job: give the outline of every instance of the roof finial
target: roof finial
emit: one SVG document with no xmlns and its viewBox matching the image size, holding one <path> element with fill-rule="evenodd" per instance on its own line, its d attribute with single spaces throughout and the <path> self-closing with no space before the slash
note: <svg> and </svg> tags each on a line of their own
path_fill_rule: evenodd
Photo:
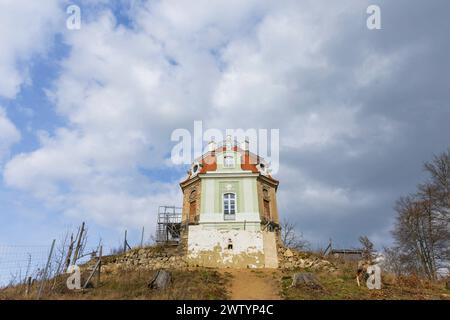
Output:
<svg viewBox="0 0 450 320">
<path fill-rule="evenodd" d="M 226 138 L 226 142 L 225 140 L 226 146 L 226 150 L 231 150 L 232 148 L 232 137 L 231 135 L 227 135 Z"/>
<path fill-rule="evenodd" d="M 208 151 L 211 152 L 215 151 L 216 147 L 216 144 L 213 138 L 208 144 Z"/>
</svg>

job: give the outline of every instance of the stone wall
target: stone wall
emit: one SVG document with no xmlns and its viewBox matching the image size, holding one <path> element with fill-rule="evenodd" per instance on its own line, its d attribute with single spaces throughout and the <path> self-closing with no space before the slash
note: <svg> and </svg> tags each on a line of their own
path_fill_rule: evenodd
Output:
<svg viewBox="0 0 450 320">
<path fill-rule="evenodd" d="M 148 270 L 167 269 L 184 269 L 197 266 L 184 254 L 180 254 L 180 250 L 175 246 L 169 247 L 158 246 L 131 250 L 123 254 L 102 257 L 102 272 L 109 273 L 121 270 L 133 270 L 144 269 Z M 296 251 L 279 246 L 278 249 L 278 268 L 287 270 L 302 269 L 308 269 L 316 271 L 321 271 L 332 272 L 338 269 L 330 262 L 320 257 L 314 255 Z M 96 263 L 95 258 L 84 267 L 90 268 Z M 264 262 L 264 255 L 259 258 Z M 218 267 L 216 266 L 210 265 L 210 267 Z M 228 266 L 233 267 L 232 263 Z"/>
<path fill-rule="evenodd" d="M 185 255 L 179 253 L 178 247 L 171 247 L 155 246 L 157 247 L 152 247 L 136 249 L 131 250 L 123 254 L 111 256 L 105 256 L 102 260 L 102 271 L 106 273 L 122 270 L 133 269 L 133 270 L 140 269 L 152 270 L 163 269 L 184 269 L 188 266 L 185 260 Z"/>
<path fill-rule="evenodd" d="M 315 271 L 322 271 L 333 272 L 337 270 L 337 269 L 331 262 L 320 257 L 312 254 L 301 252 L 280 246 L 278 250 L 279 254 L 279 268 L 284 269 L 290 270 L 299 269 L 309 269 Z"/>
</svg>

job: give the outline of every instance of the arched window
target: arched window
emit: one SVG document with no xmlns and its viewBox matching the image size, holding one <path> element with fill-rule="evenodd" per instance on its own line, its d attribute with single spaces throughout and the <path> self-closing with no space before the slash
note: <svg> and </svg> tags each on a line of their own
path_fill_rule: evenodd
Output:
<svg viewBox="0 0 450 320">
<path fill-rule="evenodd" d="M 193 189 L 190 194 L 189 197 L 189 219 L 190 223 L 194 223 L 197 215 L 197 194 L 196 189 Z"/>
<path fill-rule="evenodd" d="M 223 197 L 223 207 L 224 215 L 225 219 L 234 219 L 234 218 L 236 211 L 236 194 L 234 193 L 225 193 Z"/>
<path fill-rule="evenodd" d="M 192 201 L 196 200 L 196 189 L 193 189 L 190 194 L 189 196 L 189 200 Z"/>
</svg>

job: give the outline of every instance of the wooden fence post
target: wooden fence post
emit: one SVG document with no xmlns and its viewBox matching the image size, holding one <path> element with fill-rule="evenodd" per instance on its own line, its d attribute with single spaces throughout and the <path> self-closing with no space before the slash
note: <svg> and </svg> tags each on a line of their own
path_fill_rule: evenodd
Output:
<svg viewBox="0 0 450 320">
<path fill-rule="evenodd" d="M 99 251 L 99 261 L 97 277 L 97 286 L 101 285 L 100 284 L 101 271 L 102 259 L 102 246 L 100 246 Z"/>
<path fill-rule="evenodd" d="M 123 252 L 125 253 L 127 250 L 127 230 L 125 230 L 124 243 Z"/>
<path fill-rule="evenodd" d="M 83 222 L 81 228 L 78 239 L 77 245 L 75 251 L 75 252 L 72 263 L 74 265 L 76 264 L 78 257 L 80 248 L 82 244 L 82 239 L 84 231 L 85 226 L 85 222 Z"/>
<path fill-rule="evenodd" d="M 51 259 L 53 252 L 56 240 L 54 239 L 52 243 L 52 244 L 48 258 L 47 262 L 41 282 L 37 298 L 37 300 L 39 300 L 45 283 L 47 277 L 48 269 L 50 265 Z"/>
<path fill-rule="evenodd" d="M 141 249 L 143 247 L 144 233 L 144 225 L 142 228 L 141 240 L 140 245 Z"/>
<path fill-rule="evenodd" d="M 25 294 L 27 297 L 30 293 L 32 281 L 32 277 L 30 276 L 29 276 L 26 281 L 26 289 Z"/>
</svg>

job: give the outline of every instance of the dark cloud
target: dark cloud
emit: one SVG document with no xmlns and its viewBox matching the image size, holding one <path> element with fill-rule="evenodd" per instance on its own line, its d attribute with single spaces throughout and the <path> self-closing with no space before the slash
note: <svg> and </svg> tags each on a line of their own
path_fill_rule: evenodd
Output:
<svg viewBox="0 0 450 320">
<path fill-rule="evenodd" d="M 322 244 L 330 237 L 345 245 L 357 244 L 357 237 L 362 234 L 373 236 L 380 246 L 390 242 L 389 230 L 394 216 L 393 205 L 398 197 L 414 190 L 416 185 L 424 179 L 423 163 L 450 146 L 450 72 L 448 53 L 450 48 L 450 21 L 447 16 L 450 5 L 447 1 L 378 1 L 382 11 L 382 30 L 371 31 L 361 26 L 363 16 L 350 12 L 338 20 L 336 29 L 330 40 L 325 43 L 321 54 L 325 56 L 329 64 L 325 74 L 304 74 L 299 72 L 291 77 L 310 97 L 306 102 L 311 104 L 301 110 L 320 110 L 325 113 L 332 108 L 357 106 L 355 121 L 359 129 L 356 136 L 334 135 L 335 143 L 319 148 L 315 145 L 305 148 L 283 148 L 281 158 L 282 163 L 279 175 L 282 183 L 280 190 L 281 205 L 289 218 L 297 222 L 300 230 Z M 296 198 L 295 190 L 301 194 L 308 183 L 316 183 L 334 189 L 343 189 L 350 200 L 345 205 L 332 207 L 302 202 L 302 196 Z M 377 71 L 377 63 L 385 58 L 386 62 L 381 71 L 387 73 L 365 85 L 358 85 L 357 75 Z M 368 196 L 370 200 L 358 205 L 358 197 Z M 374 55 L 372 63 L 361 69 L 367 58 Z M 295 172 L 302 172 L 294 177 Z"/>
</svg>

